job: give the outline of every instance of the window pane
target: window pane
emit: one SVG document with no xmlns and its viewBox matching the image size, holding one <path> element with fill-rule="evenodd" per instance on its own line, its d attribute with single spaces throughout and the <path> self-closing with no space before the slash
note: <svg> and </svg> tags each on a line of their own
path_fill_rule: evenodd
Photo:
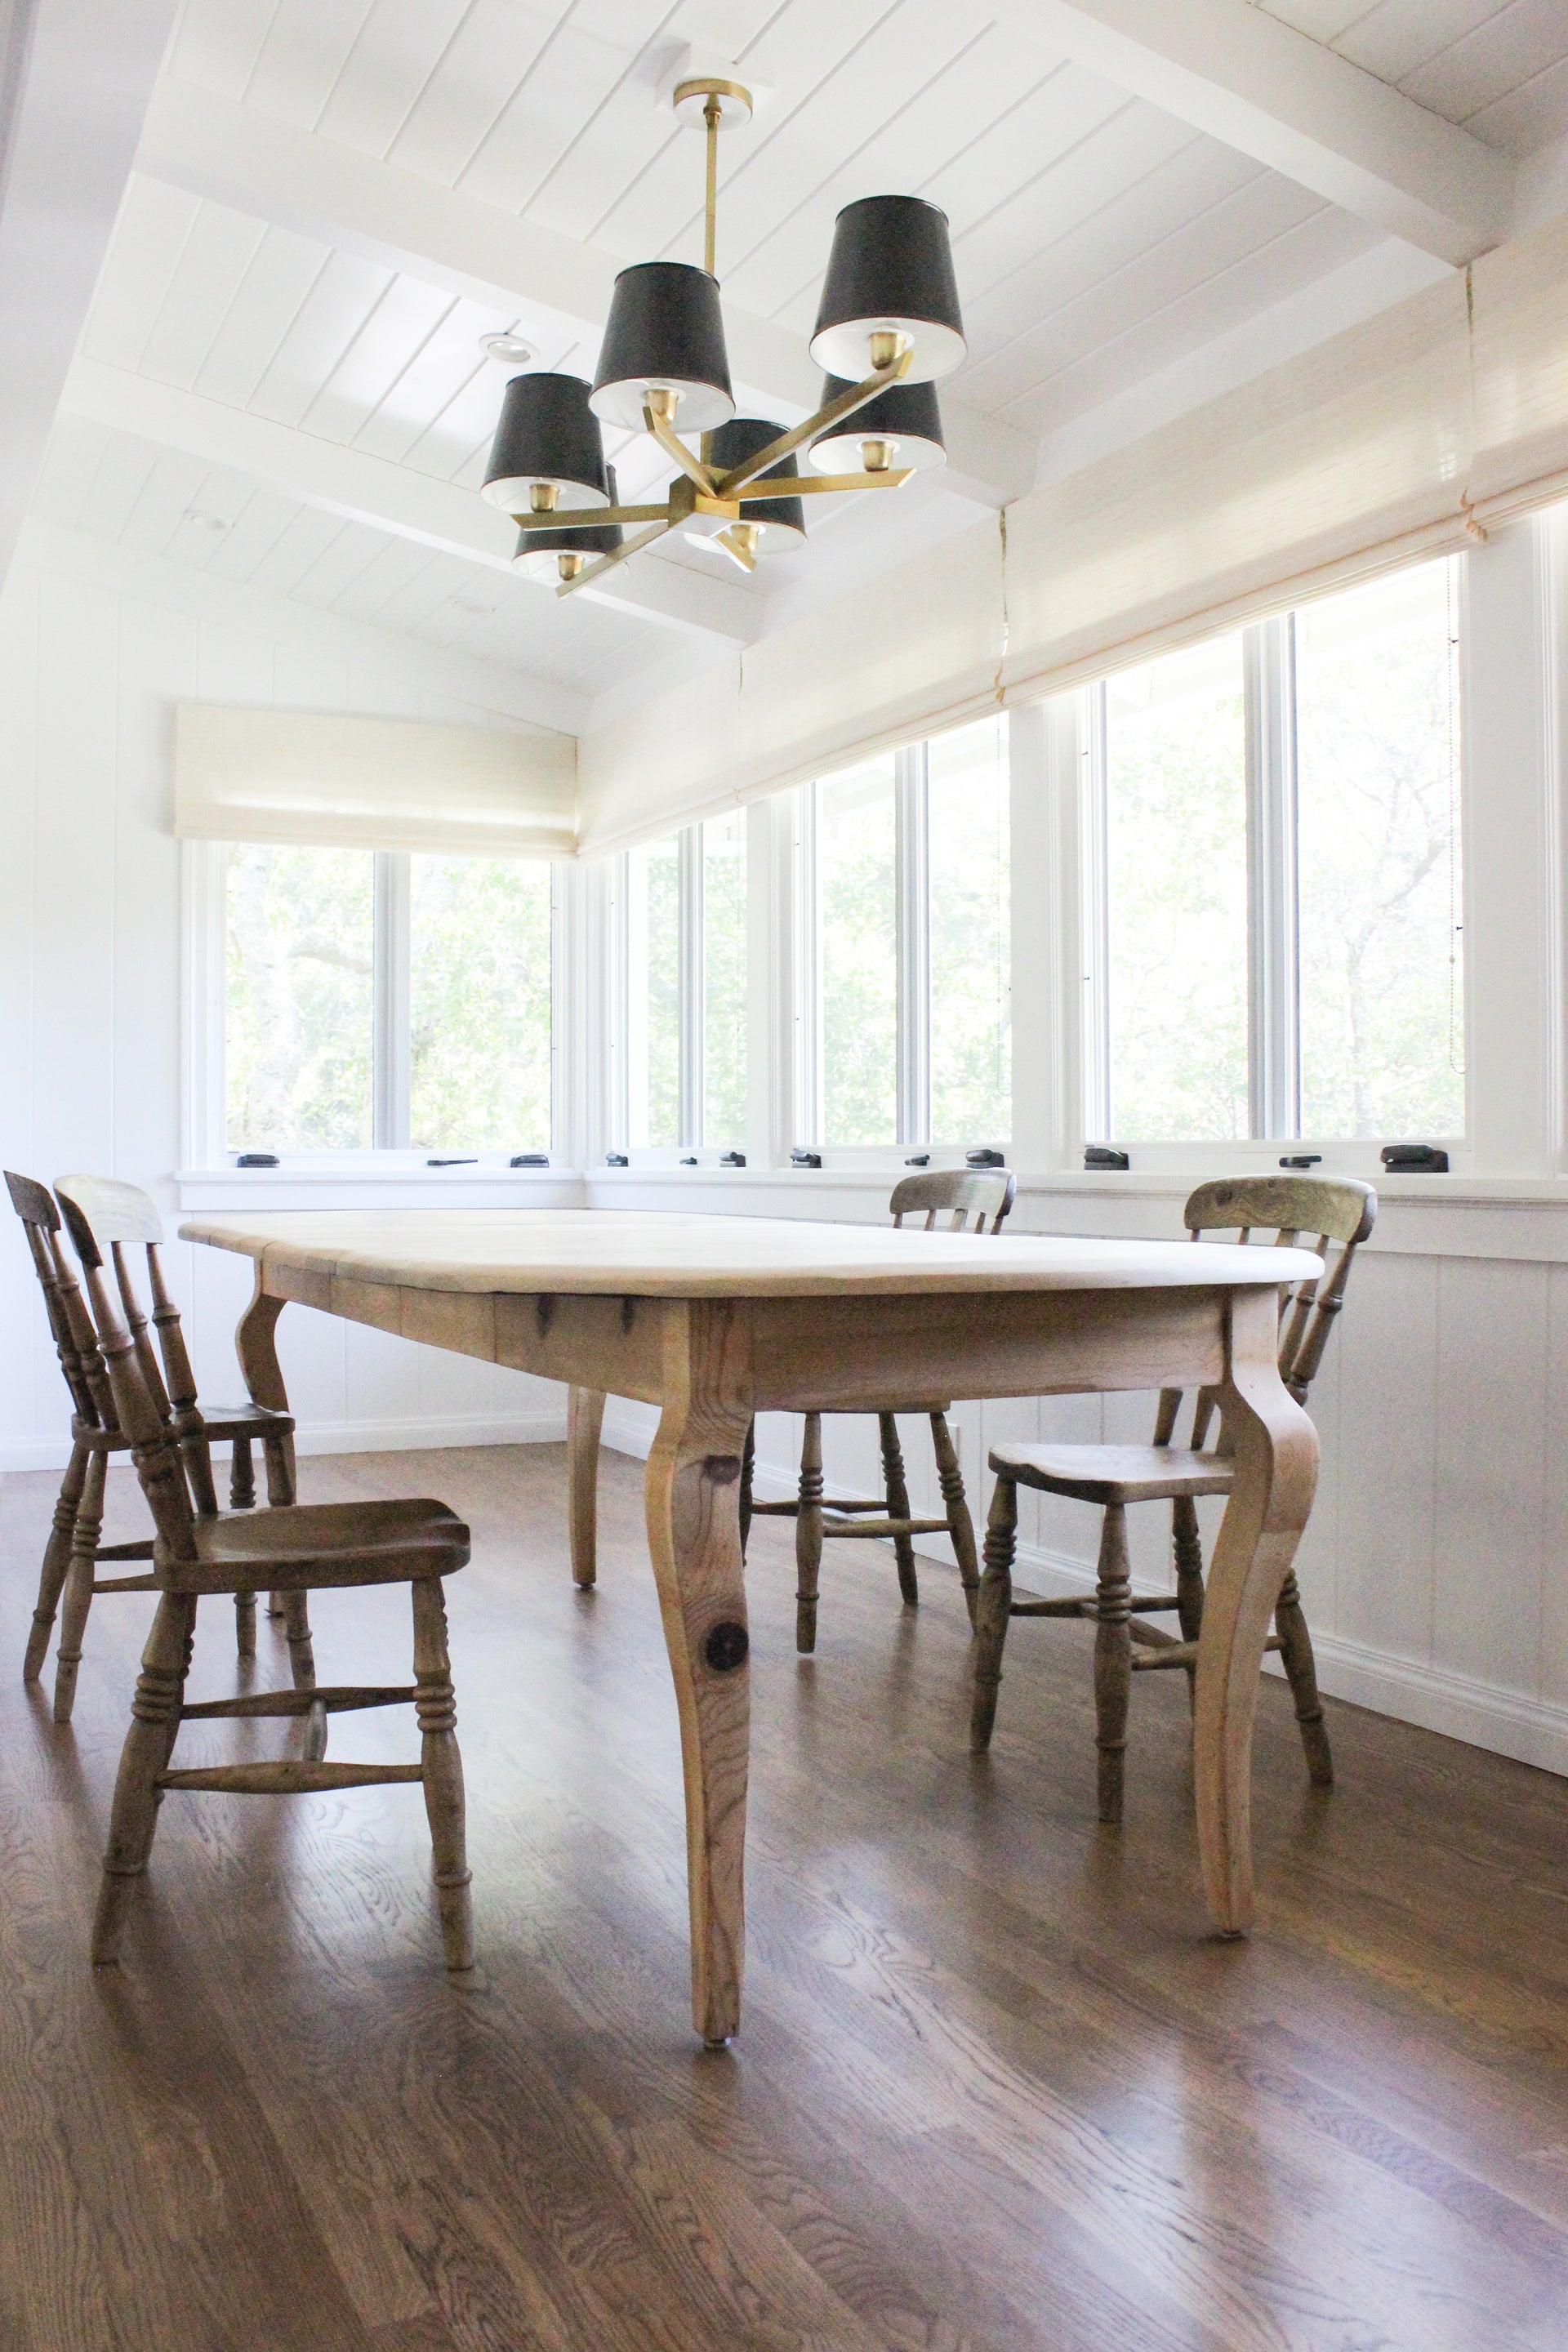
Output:
<svg viewBox="0 0 1568 2352">
<path fill-rule="evenodd" d="M 1310 1137 L 1458 1136 L 1464 1126 L 1457 561 L 1423 566 L 1296 614 L 1300 866 L 1302 1132 Z"/>
<path fill-rule="evenodd" d="M 226 1038 L 227 1134 L 230 1148 L 306 1150 L 364 1149 L 373 1143 L 374 858 L 364 852 L 237 845 L 226 856 L 227 989 Z"/>
<path fill-rule="evenodd" d="M 705 1101 L 703 1139 L 707 1145 L 743 1145 L 747 1126 L 747 821 L 743 810 L 702 824 Z"/>
<path fill-rule="evenodd" d="M 1229 1139 L 1248 1134 L 1246 758 L 1242 641 L 1237 635 L 1121 674 L 1107 684 L 1107 851 L 1111 1130 L 1116 1139 Z"/>
<path fill-rule="evenodd" d="M 826 1141 L 841 1145 L 892 1143 L 897 1133 L 896 828 L 893 761 L 890 754 L 819 784 L 817 845 L 823 1041 L 823 1086 Z"/>
<path fill-rule="evenodd" d="M 1007 721 L 1000 716 L 932 740 L 928 749 L 931 1138 L 936 1143 L 1005 1143 L 1011 1133 L 1009 844 Z"/>
<path fill-rule="evenodd" d="M 627 942 L 629 1144 L 634 1148 L 675 1146 L 679 1140 L 679 839 L 672 836 L 632 850 L 627 856 Z"/>
<path fill-rule="evenodd" d="M 411 1142 L 419 1149 L 548 1149 L 551 1138 L 551 871 L 542 861 L 415 856 L 410 858 Z"/>
</svg>

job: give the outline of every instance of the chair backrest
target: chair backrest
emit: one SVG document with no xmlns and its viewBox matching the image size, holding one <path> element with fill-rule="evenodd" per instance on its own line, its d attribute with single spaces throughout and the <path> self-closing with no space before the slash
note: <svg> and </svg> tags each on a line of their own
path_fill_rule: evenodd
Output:
<svg viewBox="0 0 1568 2352">
<path fill-rule="evenodd" d="M 105 1244 L 110 1253 L 124 1317 L 148 1391 L 180 1443 L 196 1506 L 205 1517 L 217 1510 L 205 1424 L 196 1404 L 196 1387 L 177 1307 L 169 1294 L 161 1258 L 163 1228 L 155 1202 L 142 1190 L 122 1181 L 85 1175 L 58 1178 L 56 1189 L 75 1244 L 79 1221 L 90 1234 L 101 1264 Z M 143 1250 L 157 1341 L 156 1354 L 132 1273 L 132 1260 L 138 1247 Z"/>
<path fill-rule="evenodd" d="M 924 1231 L 935 1230 L 939 1214 L 950 1213 L 947 1230 L 996 1234 L 1014 1203 L 1016 1178 L 1007 1170 L 952 1170 L 923 1172 L 902 1180 L 894 1188 L 889 1205 L 896 1226 L 902 1226 L 905 1217 L 924 1213 Z"/>
<path fill-rule="evenodd" d="M 183 1447 L 169 1416 L 168 1402 L 151 1348 L 121 1320 L 106 1277 L 103 1253 L 92 1222 L 77 1196 L 79 1189 L 104 1180 L 64 1179 L 57 1187 L 57 1197 L 84 1275 L 98 1349 L 106 1371 L 119 1426 L 131 1441 L 132 1457 L 151 1507 L 161 1545 L 173 1559 L 195 1559 L 195 1514 L 182 1461 Z M 116 1256 L 124 1244 L 109 1241 Z"/>
<path fill-rule="evenodd" d="M 89 1428 L 116 1427 L 109 1383 L 98 1349 L 91 1318 L 59 1240 L 60 1216 L 51 1194 L 43 1184 L 12 1171 L 4 1172 L 11 1202 L 24 1225 L 31 1255 L 43 1293 L 50 1330 L 77 1418 Z"/>
<path fill-rule="evenodd" d="M 1206 1233 L 1226 1232 L 1247 1244 L 1257 1231 L 1269 1234 L 1274 1246 L 1310 1248 L 1326 1261 L 1322 1276 L 1282 1287 L 1279 1364 L 1281 1380 L 1297 1402 L 1304 1404 L 1342 1306 L 1354 1253 L 1373 1230 L 1378 1207 L 1374 1188 L 1358 1180 L 1270 1174 L 1216 1179 L 1195 1189 L 1185 1204 L 1183 1219 L 1194 1244 Z M 1169 1443 L 1180 1401 L 1180 1391 L 1163 1391 L 1154 1442 Z M 1193 1444 L 1202 1444 L 1213 1410 L 1213 1392 L 1204 1391 L 1195 1407 Z M 1341 1244 L 1337 1257 L 1331 1255 L 1331 1244 Z"/>
</svg>

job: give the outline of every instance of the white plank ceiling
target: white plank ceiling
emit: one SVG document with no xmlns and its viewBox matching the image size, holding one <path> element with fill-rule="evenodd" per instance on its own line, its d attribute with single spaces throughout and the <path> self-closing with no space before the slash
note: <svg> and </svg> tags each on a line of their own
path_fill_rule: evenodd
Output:
<svg viewBox="0 0 1568 2352">
<path fill-rule="evenodd" d="M 979 8 L 927 0 L 189 0 L 167 68 L 175 79 L 625 259 L 700 257 L 701 146 L 655 102 L 659 76 L 684 38 L 723 47 L 769 87 L 754 124 L 721 143 L 719 268 L 727 297 L 742 309 L 807 334 L 837 209 L 858 195 L 893 188 L 923 194 L 948 210 L 972 352 L 954 395 L 1034 439 L 1063 425 L 1368 252 L 1378 233 L 1298 185 L 1072 63 L 1019 47 Z M 320 237 L 300 235 L 152 178 L 133 178 L 82 347 L 87 356 L 464 488 L 478 488 L 504 379 L 478 352 L 480 335 L 507 326 L 550 336 L 524 306 L 509 315 Z M 589 689 L 668 653 L 669 636 L 632 615 L 549 595 L 486 568 L 320 512 L 102 426 L 62 419 L 39 509 L 190 562 L 501 658 Z M 1255 0 L 1260 6 L 1500 148 L 1523 152 L 1568 130 L 1568 5 L 1554 0 Z M 641 442 L 619 453 L 623 496 L 644 497 L 666 474 Z M 590 373 L 595 351 L 558 333 L 537 346 L 540 365 Z M 847 517 L 843 543 L 877 529 L 874 499 Z M 202 533 L 191 510 L 220 513 L 229 528 Z M 832 582 L 827 547 L 808 574 Z M 974 512 L 954 498 L 948 528 Z"/>
</svg>

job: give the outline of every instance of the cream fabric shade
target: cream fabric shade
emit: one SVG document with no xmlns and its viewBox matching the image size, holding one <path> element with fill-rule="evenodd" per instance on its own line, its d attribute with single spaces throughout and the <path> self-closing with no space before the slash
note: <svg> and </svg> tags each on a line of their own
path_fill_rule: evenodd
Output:
<svg viewBox="0 0 1568 2352">
<path fill-rule="evenodd" d="M 976 715 L 996 705 L 1005 638 L 999 524 L 987 520 L 858 593 L 803 615 L 738 655 L 690 677 L 579 741 L 583 854 L 599 855 L 849 764 L 884 747 Z"/>
<path fill-rule="evenodd" d="M 1568 495 L 1568 218 L 1547 224 L 1530 236 L 1484 256 L 1472 266 L 1474 324 L 1475 450 L 1468 488 L 1480 523 L 1497 522 Z"/>
<path fill-rule="evenodd" d="M 572 856 L 575 853 L 575 742 L 562 733 L 184 703 L 176 713 L 174 830 L 179 836 L 503 856 Z"/>
</svg>

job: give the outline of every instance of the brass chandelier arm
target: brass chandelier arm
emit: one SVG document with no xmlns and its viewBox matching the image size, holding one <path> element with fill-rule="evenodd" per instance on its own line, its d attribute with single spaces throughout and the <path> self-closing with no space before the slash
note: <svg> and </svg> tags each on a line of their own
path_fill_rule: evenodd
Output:
<svg viewBox="0 0 1568 2352">
<path fill-rule="evenodd" d="M 554 592 L 558 599 L 571 594 L 586 586 L 667 533 L 672 526 L 667 518 L 623 543 L 621 548 L 606 554 L 572 579 L 562 583 Z"/>
<path fill-rule="evenodd" d="M 558 532 L 563 528 L 596 528 L 616 525 L 627 526 L 672 520 L 667 503 L 584 509 L 557 509 L 548 515 L 524 514 L 510 518 L 523 534 Z"/>
<path fill-rule="evenodd" d="M 712 495 L 715 486 L 715 476 L 686 446 L 667 419 L 661 416 L 649 405 L 644 405 L 645 427 L 703 495 Z"/>
<path fill-rule="evenodd" d="M 866 379 L 828 403 L 797 426 L 789 429 L 710 485 L 714 495 L 732 499 L 737 493 L 810 439 L 869 403 L 877 394 L 907 375 L 913 352 L 904 351 L 885 368 L 873 371 Z M 795 495 L 794 486 L 787 491 L 774 490 L 773 496 Z M 651 413 L 645 410 L 650 431 L 655 429 Z"/>
<path fill-rule="evenodd" d="M 791 497 L 814 494 L 855 492 L 870 489 L 900 488 L 912 477 L 914 467 L 877 471 L 804 477 L 790 481 L 782 494 Z M 748 501 L 780 498 L 781 485 L 765 481 L 753 483 L 728 494 L 730 499 L 742 505 Z"/>
</svg>

